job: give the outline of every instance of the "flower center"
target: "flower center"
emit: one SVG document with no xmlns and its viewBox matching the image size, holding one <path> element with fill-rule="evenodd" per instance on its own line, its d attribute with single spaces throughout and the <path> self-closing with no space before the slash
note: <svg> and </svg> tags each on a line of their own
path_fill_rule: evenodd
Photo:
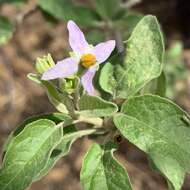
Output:
<svg viewBox="0 0 190 190">
<path fill-rule="evenodd" d="M 80 58 L 80 62 L 82 65 L 83 66 L 86 68 L 88 68 L 95 64 L 96 63 L 96 59 L 95 55 L 88 53 L 90 54 L 86 54 L 82 55 L 81 60 Z"/>
</svg>

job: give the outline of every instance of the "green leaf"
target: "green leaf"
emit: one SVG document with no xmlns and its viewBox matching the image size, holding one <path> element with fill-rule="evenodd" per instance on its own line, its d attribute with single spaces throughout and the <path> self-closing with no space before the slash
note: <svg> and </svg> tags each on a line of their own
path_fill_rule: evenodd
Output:
<svg viewBox="0 0 190 190">
<path fill-rule="evenodd" d="M 165 55 L 166 62 L 176 62 L 174 61 L 180 62 L 182 53 L 183 53 L 183 43 L 180 41 L 176 41 L 176 42 L 171 45 L 171 46 L 167 51 Z"/>
<path fill-rule="evenodd" d="M 105 33 L 104 33 L 100 30 L 92 30 L 88 32 L 85 34 L 85 36 L 86 38 L 90 45 L 91 44 L 96 44 L 100 43 L 100 42 L 105 40 Z"/>
<path fill-rule="evenodd" d="M 30 185 L 34 178 L 44 167 L 46 165 L 47 159 L 51 151 L 60 141 L 63 135 L 62 132 L 62 124 L 57 125 L 53 122 L 49 120 L 45 119 L 40 119 L 42 120 L 35 121 L 27 125 L 22 132 L 13 139 L 10 144 L 5 155 L 2 167 L 0 171 L 0 190 L 23 190 Z"/>
<path fill-rule="evenodd" d="M 5 3 L 16 3 L 14 4 L 18 3 L 22 3 L 28 1 L 26 0 L 0 0 L 0 4 Z"/>
<path fill-rule="evenodd" d="M 126 40 L 126 57 L 122 63 L 120 56 L 118 59 L 114 59 L 110 61 L 113 64 L 105 65 L 103 68 L 102 74 L 99 76 L 105 78 L 106 74 L 110 76 L 110 80 L 105 80 L 104 85 L 100 84 L 104 91 L 111 92 L 112 90 L 112 95 L 116 97 L 123 98 L 127 98 L 135 94 L 143 87 L 149 82 L 153 79 L 158 77 L 161 73 L 162 69 L 162 62 L 164 49 L 163 40 L 159 25 L 156 18 L 154 16 L 148 15 L 143 18 L 137 25 L 133 31 L 131 36 L 127 42 Z M 105 79 L 99 79 L 103 81 Z"/>
<path fill-rule="evenodd" d="M 85 94 L 85 95 L 82 96 L 79 101 L 79 114 L 84 116 L 91 117 L 99 117 L 110 116 L 117 112 L 118 109 L 116 104 L 115 104 L 111 102 L 106 101 L 99 97 L 94 96 L 90 96 Z"/>
<path fill-rule="evenodd" d="M 41 171 L 38 176 L 36 176 L 35 180 L 39 180 L 39 179 L 47 174 L 52 168 L 55 164 L 61 157 L 66 156 L 69 152 L 72 145 L 77 139 L 82 137 L 88 135 L 92 134 L 96 132 L 96 129 L 91 129 L 81 130 L 77 131 L 73 126 L 69 126 L 65 128 L 64 129 L 64 135 L 62 138 L 60 143 L 55 147 L 51 153 L 51 154 L 45 167 Z"/>
<path fill-rule="evenodd" d="M 29 73 L 28 75 L 27 73 L 27 78 L 34 82 L 38 83 L 36 84 L 41 84 L 41 80 L 39 76 L 39 75 L 33 73 Z"/>
<path fill-rule="evenodd" d="M 154 79 L 146 85 L 144 85 L 146 86 L 142 89 L 141 94 L 153 94 L 158 95 L 164 97 L 165 97 L 166 91 L 166 77 L 164 72 L 162 71 L 161 75 L 156 79 Z"/>
<path fill-rule="evenodd" d="M 64 92 L 62 92 L 60 93 L 53 84 L 47 81 L 43 81 L 42 79 L 42 84 L 46 89 L 48 97 L 50 101 L 55 107 L 56 109 L 62 113 L 68 114 L 69 112 L 72 115 L 74 115 L 74 107 L 73 102 L 71 98 L 68 93 Z"/>
<path fill-rule="evenodd" d="M 91 0 L 93 5 L 94 5 L 94 7 L 97 12 L 102 18 L 106 20 L 111 19 L 116 15 L 120 8 L 120 2 L 121 4 L 120 0 Z"/>
<path fill-rule="evenodd" d="M 8 19 L 8 18 L 5 17 L 0 15 L 0 45 L 5 44 L 12 36 L 13 26 Z"/>
<path fill-rule="evenodd" d="M 157 78 L 157 87 L 156 85 L 157 89 L 156 87 L 156 93 L 154 94 L 161 96 L 163 96 L 164 97 L 166 93 L 166 77 L 164 72 L 162 71 L 161 75 Z"/>
<path fill-rule="evenodd" d="M 62 113 L 68 114 L 69 113 L 71 114 L 69 115 L 74 115 L 74 107 L 73 102 L 71 98 L 67 92 L 59 92 L 53 83 L 49 82 L 50 81 L 45 81 L 41 80 L 40 76 L 36 74 L 30 73 L 27 76 L 29 79 L 37 83 L 37 84 L 41 84 L 46 90 L 48 97 L 50 101 L 55 107 L 56 109 Z"/>
<path fill-rule="evenodd" d="M 177 190 L 181 189 L 185 175 L 185 173 L 190 171 L 190 123 L 189 116 L 182 110 L 176 105 L 170 101 L 164 98 L 157 96 L 146 95 L 132 98 L 123 104 L 121 109 L 122 113 L 115 116 L 114 118 L 114 122 L 116 126 L 119 130 L 127 139 L 149 155 L 151 160 L 153 161 L 155 165 L 161 172 L 172 184 L 174 189 Z"/>
<path fill-rule="evenodd" d="M 100 74 L 99 82 L 102 89 L 107 92 L 114 95 L 115 89 L 117 85 L 117 82 L 115 78 L 114 79 L 114 74 L 115 70 L 114 72 L 115 67 L 109 62 L 107 62 L 103 67 Z"/>
<path fill-rule="evenodd" d="M 105 190 L 132 190 L 127 172 L 126 171 L 118 161 L 113 157 L 113 153 L 114 149 L 110 147 L 111 148 L 104 149 L 97 144 L 94 144 L 89 150 L 84 159 L 80 176 L 81 181 L 84 188 L 84 190 L 100 190 L 98 189 Z"/>
<path fill-rule="evenodd" d="M 68 0 L 39 0 L 38 3 L 38 4 L 42 9 L 50 14 L 56 18 L 62 20 L 66 21 L 70 20 L 74 20 L 76 22 L 81 25 L 93 26 L 96 22 L 97 19 L 96 16 L 93 11 L 86 7 L 81 6 L 77 6 L 72 3 L 72 1 Z"/>
<path fill-rule="evenodd" d="M 65 114 L 59 113 L 48 113 L 50 114 L 39 115 L 31 117 L 27 119 L 21 124 L 16 128 L 16 130 L 11 133 L 8 138 L 3 147 L 3 152 L 5 153 L 8 147 L 13 139 L 14 138 L 29 124 L 40 119 L 47 119 L 52 121 L 56 124 L 61 123 L 59 122 L 64 122 L 64 126 L 70 125 L 72 122 L 72 121 L 71 117 Z"/>
<path fill-rule="evenodd" d="M 116 25 L 117 28 L 121 31 L 122 37 L 125 40 L 129 38 L 133 30 L 138 23 L 143 17 L 143 15 L 138 12 L 131 11 L 124 9 L 123 12 L 124 10 L 124 15 L 119 19 L 115 21 Z"/>
</svg>

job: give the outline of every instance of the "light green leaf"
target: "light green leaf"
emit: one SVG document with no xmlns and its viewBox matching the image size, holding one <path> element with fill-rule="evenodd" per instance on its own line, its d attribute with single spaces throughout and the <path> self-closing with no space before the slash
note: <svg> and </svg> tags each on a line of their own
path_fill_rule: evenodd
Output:
<svg viewBox="0 0 190 190">
<path fill-rule="evenodd" d="M 111 19 L 116 15 L 120 8 L 120 2 L 121 4 L 120 0 L 91 0 L 93 5 L 94 5 L 94 7 L 97 12 L 103 19 L 108 20 L 106 19 Z"/>
<path fill-rule="evenodd" d="M 79 101 L 79 114 L 84 116 L 91 117 L 99 117 L 110 116 L 117 112 L 118 109 L 116 104 L 115 104 L 111 102 L 106 101 L 99 97 L 94 96 L 90 96 L 85 94 L 85 95 L 82 96 Z"/>
<path fill-rule="evenodd" d="M 11 142 L 25 127 L 29 124 L 40 119 L 47 119 L 52 121 L 56 124 L 61 123 L 59 122 L 64 122 L 64 126 L 70 125 L 72 122 L 72 121 L 71 117 L 65 114 L 59 113 L 48 113 L 50 114 L 39 115 L 31 117 L 27 119 L 16 128 L 16 130 L 11 133 L 8 138 L 3 147 L 3 152 L 5 153 L 7 151 L 8 147 L 11 143 Z"/>
<path fill-rule="evenodd" d="M 23 190 L 30 185 L 34 178 L 44 167 L 46 165 L 47 159 L 51 151 L 60 141 L 63 135 L 62 132 L 62 124 L 57 125 L 53 122 L 49 120 L 45 119 L 40 119 L 42 120 L 35 121 L 27 125 L 22 132 L 13 139 L 8 147 L 7 151 L 5 155 L 2 167 L 0 171 L 0 190 Z"/>
<path fill-rule="evenodd" d="M 114 69 L 115 69 L 114 65 L 113 65 L 109 62 L 107 62 L 103 67 L 101 70 L 101 72 L 99 80 L 100 85 L 103 90 L 109 93 L 114 95 L 115 90 L 117 85 L 117 82 L 115 78 L 114 77 L 114 71 L 115 73 Z"/>
<path fill-rule="evenodd" d="M 5 17 L 0 15 L 0 45 L 5 44 L 12 36 L 13 26 L 8 19 L 8 18 Z"/>
<path fill-rule="evenodd" d="M 55 86 L 51 82 L 47 81 L 45 81 L 41 80 L 40 76 L 36 74 L 30 73 L 27 76 L 29 79 L 37 83 L 42 85 L 46 90 L 48 97 L 50 101 L 55 107 L 56 109 L 62 113 L 66 114 L 71 113 L 69 114 L 74 115 L 74 107 L 73 102 L 71 98 L 67 92 L 59 92 Z"/>
<path fill-rule="evenodd" d="M 94 144 L 89 150 L 84 159 L 80 177 L 84 190 L 132 190 L 127 172 L 126 171 L 118 161 L 113 157 L 113 153 L 114 149 L 110 147 L 111 148 L 104 149 L 97 144 Z"/>
<path fill-rule="evenodd" d="M 139 148 L 144 151 L 148 154 L 155 165 L 161 172 L 172 184 L 175 190 L 180 190 L 185 176 L 185 173 L 190 171 L 190 127 L 189 116 L 175 104 L 168 100 L 157 96 L 146 95 L 132 98 L 123 104 L 121 110 L 124 113 L 119 114 L 114 117 L 114 122 L 116 126 L 125 137 Z"/>
<path fill-rule="evenodd" d="M 54 85 L 47 81 L 43 81 L 42 79 L 42 84 L 46 89 L 48 97 L 50 101 L 55 107 L 56 109 L 62 113 L 68 114 L 69 113 L 73 115 L 74 113 L 74 107 L 73 102 L 71 98 L 68 93 L 64 92 L 59 92 Z"/>
<path fill-rule="evenodd" d="M 29 73 L 28 75 L 27 73 L 27 78 L 34 82 L 38 83 L 36 84 L 41 84 L 41 80 L 39 76 L 39 75 L 33 73 Z"/>
<path fill-rule="evenodd" d="M 127 98 L 135 94 L 146 84 L 153 79 L 158 77 L 161 73 L 162 69 L 162 62 L 164 50 L 163 39 L 157 19 L 153 16 L 149 15 L 144 17 L 137 25 L 133 31 L 131 36 L 127 42 L 126 40 L 126 57 L 123 63 L 120 59 L 115 59 L 111 60 L 112 65 L 107 66 L 105 63 L 106 68 L 102 71 L 104 76 L 99 76 L 104 78 L 107 72 L 108 75 L 111 76 L 110 80 L 106 80 L 107 84 L 101 85 L 101 86 L 105 91 L 109 91 L 113 90 L 112 93 L 115 97 Z M 113 89 L 113 82 L 115 86 Z"/>
<path fill-rule="evenodd" d="M 62 138 L 60 143 L 55 147 L 51 153 L 51 154 L 45 167 L 41 171 L 38 176 L 36 176 L 35 180 L 39 180 L 39 179 L 47 174 L 52 168 L 55 164 L 61 157 L 66 156 L 69 152 L 72 145 L 77 139 L 87 135 L 89 135 L 94 133 L 98 130 L 96 129 L 89 129 L 77 131 L 73 126 L 69 126 L 65 128 L 64 129 L 64 135 Z"/>
<path fill-rule="evenodd" d="M 93 11 L 86 7 L 79 6 L 73 5 L 75 4 L 71 2 L 73 1 L 67 0 L 39 0 L 38 3 L 38 4 L 42 9 L 50 14 L 56 18 L 62 20 L 66 21 L 70 20 L 74 20 L 76 22 L 81 25 L 93 26 L 95 23 L 97 18 Z"/>
</svg>

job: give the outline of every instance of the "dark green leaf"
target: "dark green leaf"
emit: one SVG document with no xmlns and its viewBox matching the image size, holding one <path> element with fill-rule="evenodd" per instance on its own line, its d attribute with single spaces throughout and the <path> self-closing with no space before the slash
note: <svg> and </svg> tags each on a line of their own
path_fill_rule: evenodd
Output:
<svg viewBox="0 0 190 190">
<path fill-rule="evenodd" d="M 0 16 L 0 45 L 3 44 L 5 44 L 12 36 L 13 26 L 7 18 L 3 16 Z"/>
<path fill-rule="evenodd" d="M 141 19 L 143 18 L 143 15 L 137 12 L 125 10 L 125 13 L 120 19 L 115 21 L 116 23 L 116 25 L 120 31 L 122 35 L 122 39 L 126 40 L 127 39 L 129 38 L 133 30 Z"/>
<path fill-rule="evenodd" d="M 22 3 L 28 1 L 26 0 L 0 0 L 0 4 L 3 3 L 16 3 L 14 4 L 18 3 Z"/>
<path fill-rule="evenodd" d="M 90 45 L 91 44 L 97 44 L 103 41 L 105 41 L 105 36 L 104 32 L 96 30 L 93 30 L 86 33 L 86 38 Z"/>
<path fill-rule="evenodd" d="M 86 7 L 79 6 L 73 5 L 75 4 L 71 2 L 73 1 L 67 0 L 39 0 L 38 3 L 38 4 L 42 9 L 50 14 L 56 18 L 62 20 L 66 21 L 70 20 L 74 20 L 76 22 L 81 25 L 93 26 L 96 22 L 97 19 L 96 16 L 93 11 Z"/>
<path fill-rule="evenodd" d="M 142 89 L 141 94 L 153 94 L 158 95 L 164 97 L 165 97 L 166 91 L 166 80 L 165 73 L 162 71 L 161 75 L 156 79 L 154 79 L 146 85 L 144 85 L 146 86 Z"/>
<path fill-rule="evenodd" d="M 91 0 L 92 4 L 94 5 L 95 9 L 97 12 L 102 18 L 106 20 L 111 19 L 116 15 L 119 10 L 120 6 L 120 0 Z"/>
</svg>

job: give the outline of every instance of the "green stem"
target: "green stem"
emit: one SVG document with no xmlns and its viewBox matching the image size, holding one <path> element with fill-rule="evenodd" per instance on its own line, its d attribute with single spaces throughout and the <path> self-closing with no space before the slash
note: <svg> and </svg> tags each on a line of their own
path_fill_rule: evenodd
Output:
<svg viewBox="0 0 190 190">
<path fill-rule="evenodd" d="M 100 128 L 101 127 L 103 127 L 103 119 L 99 118 L 88 118 L 90 117 L 86 118 L 88 117 L 79 116 L 78 120 L 75 121 L 82 122 L 90 124 L 94 124 L 93 125 Z"/>
</svg>

